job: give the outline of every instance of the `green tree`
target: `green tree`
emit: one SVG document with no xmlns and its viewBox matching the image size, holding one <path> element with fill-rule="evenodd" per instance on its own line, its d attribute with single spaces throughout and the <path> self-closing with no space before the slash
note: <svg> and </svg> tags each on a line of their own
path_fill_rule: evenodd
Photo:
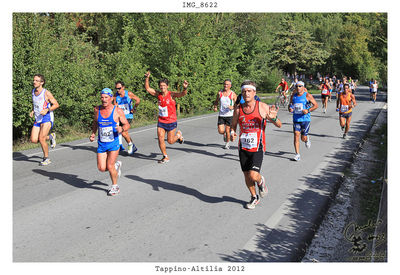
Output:
<svg viewBox="0 0 400 275">
<path fill-rule="evenodd" d="M 321 43 L 314 40 L 309 31 L 298 30 L 292 21 L 284 19 L 282 22 L 284 30 L 277 32 L 275 42 L 274 40 L 272 51 L 272 60 L 274 65 L 292 74 L 296 74 L 298 72 L 303 72 L 313 66 L 324 64 L 329 56 L 328 52 L 322 49 Z"/>
</svg>

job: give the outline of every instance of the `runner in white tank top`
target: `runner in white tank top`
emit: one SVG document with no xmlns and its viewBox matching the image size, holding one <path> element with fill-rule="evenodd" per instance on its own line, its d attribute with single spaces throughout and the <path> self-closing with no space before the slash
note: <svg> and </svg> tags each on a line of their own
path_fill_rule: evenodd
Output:
<svg viewBox="0 0 400 275">
<path fill-rule="evenodd" d="M 224 88 L 218 92 L 216 99 L 214 103 L 214 111 L 218 111 L 218 105 L 219 107 L 219 113 L 217 125 L 218 129 L 218 133 L 224 136 L 225 146 L 222 148 L 229 149 L 230 133 L 232 117 L 233 117 L 233 112 L 237 96 L 234 91 L 230 90 L 232 84 L 231 80 L 227 79 L 224 82 Z"/>
<path fill-rule="evenodd" d="M 44 75 L 36 74 L 33 79 L 33 84 L 34 88 L 32 91 L 33 108 L 30 114 L 30 117 L 35 117 L 35 122 L 32 128 L 31 133 L 31 142 L 36 143 L 40 143 L 43 153 L 43 161 L 40 162 L 40 165 L 47 165 L 51 163 L 50 159 L 48 157 L 49 152 L 48 147 L 47 140 L 51 139 L 50 140 L 52 149 L 55 147 L 55 133 L 49 134 L 51 127 L 52 129 L 54 118 L 53 111 L 59 107 L 59 104 L 51 93 L 51 92 L 43 88 L 45 82 Z"/>
</svg>

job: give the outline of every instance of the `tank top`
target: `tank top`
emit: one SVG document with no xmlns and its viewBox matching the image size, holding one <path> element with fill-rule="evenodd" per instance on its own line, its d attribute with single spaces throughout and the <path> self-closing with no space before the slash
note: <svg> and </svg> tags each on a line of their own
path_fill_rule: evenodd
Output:
<svg viewBox="0 0 400 275">
<path fill-rule="evenodd" d="M 172 92 L 168 91 L 166 96 L 163 96 L 160 92 L 157 97 L 158 99 L 159 116 L 158 119 L 159 122 L 169 124 L 177 121 L 176 108 L 175 104 L 176 104 L 175 100 L 172 98 L 171 93 Z"/>
<path fill-rule="evenodd" d="M 119 143 L 119 134 L 117 128 L 117 122 L 115 122 L 114 117 L 114 112 L 116 108 L 116 106 L 114 106 L 113 111 L 112 111 L 110 116 L 106 118 L 102 117 L 100 110 L 100 105 L 99 107 L 97 123 L 98 121 L 98 142 L 99 144 L 104 143 L 109 143 L 114 142 Z"/>
<path fill-rule="evenodd" d="M 378 88 L 378 84 L 372 84 L 372 88 L 373 92 L 377 92 Z"/>
<path fill-rule="evenodd" d="M 298 122 L 311 121 L 310 113 L 304 114 L 303 113 L 303 109 L 307 109 L 308 107 L 307 92 L 305 92 L 300 96 L 296 93 L 294 94 L 292 99 L 293 109 L 293 122 Z"/>
<path fill-rule="evenodd" d="M 330 91 L 329 87 L 325 84 L 323 84 L 323 88 L 322 89 L 321 94 L 326 95 L 327 95 L 331 92 Z"/>
<path fill-rule="evenodd" d="M 223 96 L 223 92 L 219 90 L 220 106 L 219 116 L 224 117 L 229 117 L 233 116 L 233 108 L 232 110 L 228 107 L 234 105 L 233 100 L 233 94 L 232 90 L 228 96 Z"/>
<path fill-rule="evenodd" d="M 35 93 L 35 89 L 32 90 L 32 98 L 34 110 L 35 120 L 37 122 L 41 122 L 45 116 L 50 116 L 52 122 L 54 119 L 53 112 L 51 111 L 49 112 L 44 116 L 40 114 L 44 109 L 49 108 L 50 108 L 51 105 L 50 102 L 46 102 L 45 95 L 46 91 L 47 90 L 43 88 L 40 94 L 36 96 Z"/>
<path fill-rule="evenodd" d="M 133 119 L 133 114 L 131 113 L 132 109 L 132 99 L 129 97 L 128 92 L 129 91 L 125 90 L 125 95 L 126 96 L 122 97 L 119 95 L 117 95 L 116 100 L 118 107 L 122 109 L 127 119 Z"/>
<path fill-rule="evenodd" d="M 246 151 L 251 152 L 257 152 L 261 149 L 265 152 L 266 147 L 265 138 L 265 128 L 266 126 L 265 119 L 260 116 L 259 109 L 259 103 L 257 100 L 254 110 L 248 114 L 244 113 L 242 105 L 239 106 L 239 119 L 238 119 L 241 132 L 239 140 L 239 148 Z"/>
<path fill-rule="evenodd" d="M 340 94 L 340 106 L 339 113 L 345 114 L 348 113 L 352 112 L 351 101 L 351 94 L 349 93 L 346 95 L 342 94 Z"/>
</svg>

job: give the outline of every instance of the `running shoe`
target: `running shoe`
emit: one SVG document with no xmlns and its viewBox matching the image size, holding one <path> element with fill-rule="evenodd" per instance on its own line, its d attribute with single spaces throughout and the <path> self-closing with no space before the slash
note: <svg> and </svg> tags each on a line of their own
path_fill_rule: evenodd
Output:
<svg viewBox="0 0 400 275">
<path fill-rule="evenodd" d="M 228 141 L 223 148 L 226 149 L 230 149 L 230 146 Z"/>
<path fill-rule="evenodd" d="M 293 159 L 295 161 L 300 161 L 301 157 L 300 159 L 300 154 L 296 154 Z"/>
<path fill-rule="evenodd" d="M 246 204 L 246 208 L 249 209 L 254 209 L 255 207 L 259 202 L 259 197 L 257 194 L 256 197 L 251 197 L 251 198 L 250 202 Z"/>
<path fill-rule="evenodd" d="M 118 185 L 112 185 L 108 192 L 109 197 L 110 196 L 114 196 L 119 194 L 120 192 L 120 190 Z"/>
<path fill-rule="evenodd" d="M 116 161 L 115 165 L 115 169 L 116 169 L 118 173 L 118 177 L 122 176 L 121 175 L 121 171 L 122 163 L 121 161 Z"/>
<path fill-rule="evenodd" d="M 345 126 L 341 126 L 341 130 L 344 131 L 345 130 Z"/>
<path fill-rule="evenodd" d="M 42 160 L 39 164 L 41 166 L 45 166 L 50 164 L 51 162 L 49 158 L 43 158 L 43 162 Z"/>
<path fill-rule="evenodd" d="M 163 164 L 169 162 L 169 160 L 168 156 L 163 156 L 163 158 L 162 159 L 158 161 L 158 163 Z"/>
<path fill-rule="evenodd" d="M 259 190 L 259 194 L 262 199 L 268 192 L 268 190 L 265 183 L 265 179 L 262 175 L 261 177 L 261 183 L 257 183 Z"/>
<path fill-rule="evenodd" d="M 132 143 L 128 144 L 127 150 L 128 152 L 128 154 L 132 154 L 133 152 L 133 145 L 134 147 L 133 143 Z"/>
<path fill-rule="evenodd" d="M 136 144 L 133 144 L 132 153 L 133 155 L 137 150 L 138 152 L 138 148 L 134 145 Z"/>
<path fill-rule="evenodd" d="M 56 146 L 56 135 L 55 133 L 51 133 L 49 136 L 51 148 L 55 148 Z"/>
<path fill-rule="evenodd" d="M 311 143 L 310 138 L 311 137 L 307 136 L 307 141 L 305 142 L 305 146 L 308 150 L 311 146 Z"/>
<path fill-rule="evenodd" d="M 345 132 L 343 135 L 343 139 L 346 139 L 347 135 Z"/>
<path fill-rule="evenodd" d="M 178 141 L 181 145 L 182 144 L 184 143 L 184 139 L 181 131 L 179 129 L 177 133 L 178 137 Z"/>
</svg>

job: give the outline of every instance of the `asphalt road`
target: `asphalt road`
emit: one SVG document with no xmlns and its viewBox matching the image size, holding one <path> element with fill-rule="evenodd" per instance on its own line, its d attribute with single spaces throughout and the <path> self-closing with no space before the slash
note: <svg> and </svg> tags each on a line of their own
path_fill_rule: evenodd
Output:
<svg viewBox="0 0 400 275">
<path fill-rule="evenodd" d="M 107 188 L 110 183 L 109 174 L 98 172 L 96 162 L 96 142 L 90 143 L 88 139 L 58 145 L 50 151 L 51 165 L 43 167 L 38 165 L 42 155 L 40 148 L 27 151 L 13 153 L 13 261 L 18 262 L 154 262 L 297 261 L 302 254 L 305 245 L 311 238 L 331 195 L 337 190 L 344 169 L 351 159 L 361 140 L 369 130 L 384 104 L 387 96 L 380 94 L 376 105 L 369 101 L 368 88 L 362 87 L 355 92 L 358 105 L 354 110 L 348 140 L 343 140 L 333 101 L 328 104 L 328 113 L 322 114 L 322 107 L 313 112 L 310 133 L 312 145 L 308 150 L 302 143 L 300 148 L 302 160 L 298 162 L 290 161 L 294 154 L 291 115 L 285 110 L 280 110 L 278 114 L 284 125 L 279 129 L 268 123 L 267 130 L 267 151 L 264 157 L 262 172 L 266 179 L 269 193 L 254 210 L 247 210 L 244 206 L 250 197 L 240 168 L 236 143 L 228 150 L 224 150 L 222 138 L 217 132 L 217 114 L 178 120 L 178 128 L 182 130 L 185 140 L 184 144 L 166 145 L 171 162 L 161 165 L 156 162 L 161 156 L 157 142 L 155 125 L 131 130 L 131 135 L 139 150 L 133 157 L 122 152 L 119 158 L 122 162 L 122 175 L 119 181 L 121 192 L 117 197 L 107 197 Z"/>
</svg>

